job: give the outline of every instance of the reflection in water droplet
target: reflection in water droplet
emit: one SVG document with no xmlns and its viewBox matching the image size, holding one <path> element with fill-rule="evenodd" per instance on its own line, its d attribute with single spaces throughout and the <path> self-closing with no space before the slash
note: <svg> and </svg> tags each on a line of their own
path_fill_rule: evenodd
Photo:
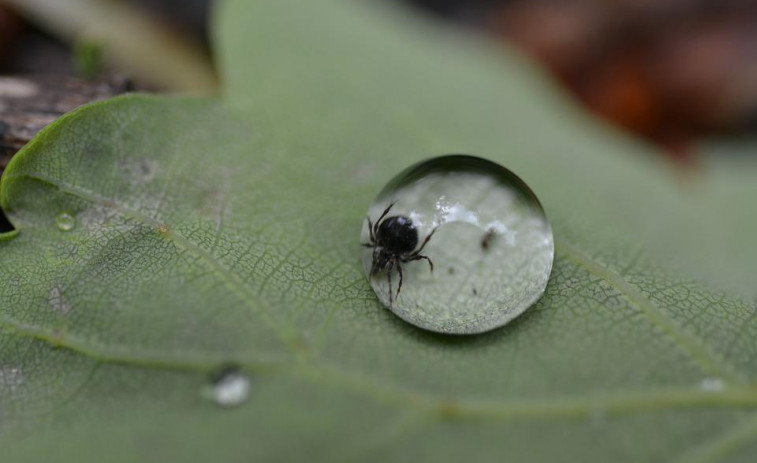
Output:
<svg viewBox="0 0 757 463">
<path fill-rule="evenodd" d="M 716 377 L 708 377 L 701 380 L 699 385 L 701 390 L 708 392 L 722 392 L 725 388 L 725 383 L 722 378 Z"/>
<path fill-rule="evenodd" d="M 471 156 L 454 155 L 436 158 L 415 165 L 400 173 L 381 191 L 367 213 L 375 228 L 370 230 L 366 219 L 361 234 L 361 242 L 379 244 L 363 248 L 363 267 L 379 299 L 396 314 L 412 324 L 431 331 L 454 334 L 473 334 L 488 331 L 506 324 L 536 302 L 545 290 L 553 262 L 554 244 L 550 225 L 536 197 L 527 185 L 514 174 L 498 164 Z M 430 266 L 423 256 L 428 257 L 437 268 L 454 270 L 431 272 Z M 399 265 L 402 271 L 402 287 L 398 297 Z M 391 267 L 391 291 L 387 270 Z M 394 204 L 380 221 L 381 213 Z M 431 235 L 425 247 L 422 242 Z"/>
<path fill-rule="evenodd" d="M 56 217 L 55 222 L 58 229 L 62 231 L 69 231 L 73 230 L 76 224 L 76 219 L 71 213 L 63 212 Z"/>
<path fill-rule="evenodd" d="M 247 399 L 249 395 L 251 384 L 250 379 L 247 375 L 235 368 L 225 368 L 211 378 L 211 384 L 207 394 L 210 399 L 218 405 L 222 407 L 229 408 L 238 406 L 244 403 Z"/>
</svg>

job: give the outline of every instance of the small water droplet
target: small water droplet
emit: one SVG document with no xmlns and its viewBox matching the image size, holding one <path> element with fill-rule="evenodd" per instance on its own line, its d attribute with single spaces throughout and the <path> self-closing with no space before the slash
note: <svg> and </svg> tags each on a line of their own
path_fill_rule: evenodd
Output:
<svg viewBox="0 0 757 463">
<path fill-rule="evenodd" d="M 725 390 L 726 385 L 723 379 L 718 377 L 708 377 L 701 380 L 699 386 L 701 390 L 708 392 L 721 392 Z"/>
<path fill-rule="evenodd" d="M 398 175 L 387 184 L 369 208 L 361 236 L 363 247 L 363 268 L 380 301 L 407 322 L 431 331 L 453 334 L 473 334 L 488 331 L 504 325 L 534 304 L 544 294 L 553 263 L 554 243 L 550 225 L 535 195 L 526 184 L 513 173 L 498 164 L 472 156 L 454 155 L 431 159 L 412 166 Z M 432 272 L 431 262 L 441 269 L 456 269 L 452 271 Z"/>
<path fill-rule="evenodd" d="M 71 214 L 67 212 L 62 212 L 55 218 L 55 223 L 58 229 L 65 232 L 73 230 L 76 225 L 76 218 Z"/>
<path fill-rule="evenodd" d="M 238 406 L 244 403 L 248 398 L 251 386 L 250 378 L 246 374 L 235 368 L 227 367 L 212 376 L 210 386 L 206 394 L 209 398 L 219 406 L 226 408 L 230 408 Z"/>
</svg>

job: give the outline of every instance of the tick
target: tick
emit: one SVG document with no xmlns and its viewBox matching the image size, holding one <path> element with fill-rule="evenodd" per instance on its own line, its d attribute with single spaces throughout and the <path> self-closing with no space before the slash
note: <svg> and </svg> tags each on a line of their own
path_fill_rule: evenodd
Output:
<svg viewBox="0 0 757 463">
<path fill-rule="evenodd" d="M 389 287 L 389 302 L 391 307 L 393 301 L 392 290 L 392 271 L 396 266 L 399 276 L 399 281 L 395 299 L 399 297 L 403 281 L 403 275 L 402 264 L 425 259 L 429 264 L 431 273 L 433 270 L 433 263 L 429 257 L 420 254 L 435 232 L 436 228 L 425 238 L 420 247 L 416 250 L 419 240 L 417 227 L 409 217 L 400 215 L 385 217 L 396 203 L 391 203 L 383 212 L 375 223 L 368 217 L 368 225 L 370 236 L 370 242 L 361 245 L 373 249 L 371 270 L 370 274 L 371 278 L 379 272 L 386 270 Z"/>
<path fill-rule="evenodd" d="M 489 228 L 483 236 L 481 242 L 481 247 L 484 251 L 488 250 L 491 243 L 497 235 L 497 233 L 493 228 Z"/>
</svg>

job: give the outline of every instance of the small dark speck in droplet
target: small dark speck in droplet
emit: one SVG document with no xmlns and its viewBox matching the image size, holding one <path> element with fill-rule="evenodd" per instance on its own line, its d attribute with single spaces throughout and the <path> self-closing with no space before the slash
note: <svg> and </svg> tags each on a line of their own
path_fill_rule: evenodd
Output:
<svg viewBox="0 0 757 463">
<path fill-rule="evenodd" d="M 495 237 L 496 237 L 497 233 L 493 228 L 489 228 L 482 238 L 481 243 L 481 248 L 484 250 L 488 250 L 491 243 Z"/>
<path fill-rule="evenodd" d="M 455 269 L 453 267 L 449 267 L 448 269 L 448 273 L 450 274 L 454 274 L 455 273 Z"/>
<path fill-rule="evenodd" d="M 472 291 L 473 295 L 477 295 L 478 293 L 476 289 L 474 287 Z"/>
</svg>

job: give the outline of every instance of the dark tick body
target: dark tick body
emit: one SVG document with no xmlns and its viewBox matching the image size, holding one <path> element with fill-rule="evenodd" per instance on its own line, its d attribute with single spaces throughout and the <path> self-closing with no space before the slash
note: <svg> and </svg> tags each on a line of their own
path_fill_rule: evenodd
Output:
<svg viewBox="0 0 757 463">
<path fill-rule="evenodd" d="M 395 266 L 399 275 L 398 289 L 395 298 L 399 296 L 403 281 L 403 272 L 401 264 L 419 260 L 425 260 L 429 263 L 430 269 L 433 273 L 433 264 L 430 258 L 420 253 L 436 231 L 436 228 L 426 237 L 420 247 L 415 251 L 419 240 L 417 228 L 410 218 L 401 215 L 386 217 L 395 203 L 391 203 L 383 212 L 374 225 L 369 216 L 367 217 L 370 236 L 370 242 L 362 245 L 373 249 L 372 263 L 370 273 L 371 277 L 380 272 L 386 270 L 389 287 L 389 301 L 391 306 L 393 300 L 391 274 Z"/>
<path fill-rule="evenodd" d="M 491 243 L 497 235 L 497 232 L 492 228 L 491 228 L 486 231 L 481 241 L 481 248 L 484 250 L 488 250 Z"/>
</svg>

